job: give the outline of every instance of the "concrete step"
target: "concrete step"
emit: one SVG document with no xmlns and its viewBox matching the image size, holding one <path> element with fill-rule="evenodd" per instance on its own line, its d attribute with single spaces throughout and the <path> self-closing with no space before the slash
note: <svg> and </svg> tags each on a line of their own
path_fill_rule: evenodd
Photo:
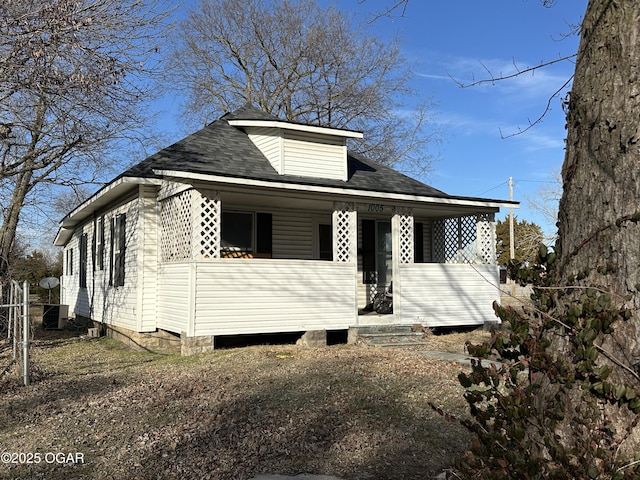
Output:
<svg viewBox="0 0 640 480">
<path fill-rule="evenodd" d="M 357 330 L 358 334 L 383 334 L 387 333 L 396 334 L 409 334 L 417 332 L 421 332 L 421 326 L 417 325 L 402 325 L 382 324 L 380 325 L 368 325 L 353 327 Z"/>
<path fill-rule="evenodd" d="M 350 334 L 355 336 L 356 342 L 374 346 L 414 346 L 418 344 L 423 340 L 424 336 L 420 326 L 404 325 L 377 325 L 373 326 L 364 326 L 352 328 Z"/>
</svg>

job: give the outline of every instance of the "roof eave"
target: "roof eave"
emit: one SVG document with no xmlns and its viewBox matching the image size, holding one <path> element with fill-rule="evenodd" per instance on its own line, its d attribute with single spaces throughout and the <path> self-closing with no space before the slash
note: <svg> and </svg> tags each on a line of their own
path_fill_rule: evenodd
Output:
<svg viewBox="0 0 640 480">
<path fill-rule="evenodd" d="M 223 184 L 298 191 L 303 191 L 311 193 L 331 194 L 344 196 L 383 199 L 394 201 L 438 204 L 443 205 L 471 207 L 496 211 L 502 208 L 519 208 L 520 203 L 516 201 L 487 199 L 471 197 L 449 196 L 444 197 L 386 192 L 350 188 L 346 183 L 344 188 L 337 187 L 313 185 L 280 181 L 273 181 L 253 179 L 170 170 L 154 170 L 155 174 L 165 177 L 178 178 Z"/>
<path fill-rule="evenodd" d="M 64 246 L 71 237 L 76 227 L 99 210 L 107 206 L 114 200 L 123 196 L 132 191 L 139 185 L 161 185 L 161 179 L 137 177 L 120 177 L 103 187 L 83 202 L 63 218 L 60 223 L 60 227 L 54 241 L 54 246 Z"/>
<path fill-rule="evenodd" d="M 358 131 L 334 128 L 300 124 L 281 121 L 261 120 L 228 120 L 229 125 L 237 127 L 260 127 L 277 128 L 323 134 L 351 138 L 363 138 L 363 133 Z"/>
</svg>

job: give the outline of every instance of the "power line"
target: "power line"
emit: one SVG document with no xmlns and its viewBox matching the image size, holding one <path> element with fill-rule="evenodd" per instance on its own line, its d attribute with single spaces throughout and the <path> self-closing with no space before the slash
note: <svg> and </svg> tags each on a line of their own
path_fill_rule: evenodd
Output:
<svg viewBox="0 0 640 480">
<path fill-rule="evenodd" d="M 478 194 L 480 196 L 485 195 L 485 194 L 501 187 L 507 184 L 509 182 L 507 181 L 501 183 L 500 184 L 495 186 L 490 189 Z"/>
<path fill-rule="evenodd" d="M 514 179 L 515 182 L 537 183 L 556 183 L 552 180 L 534 180 L 518 179 Z"/>
</svg>

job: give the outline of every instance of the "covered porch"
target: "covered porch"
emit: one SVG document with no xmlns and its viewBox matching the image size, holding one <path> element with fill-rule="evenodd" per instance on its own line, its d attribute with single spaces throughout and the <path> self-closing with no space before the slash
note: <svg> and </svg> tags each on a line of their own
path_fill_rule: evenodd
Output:
<svg viewBox="0 0 640 480">
<path fill-rule="evenodd" d="M 420 324 L 426 326 L 480 325 L 495 320 L 491 303 L 499 297 L 499 278 L 495 258 L 495 240 L 494 207 L 473 205 L 411 205 L 407 202 L 358 199 L 341 201 L 320 196 L 298 201 L 294 210 L 290 197 L 272 192 L 236 193 L 232 189 L 218 190 L 186 184 L 166 183 L 159 193 L 160 233 L 157 303 L 157 328 L 191 337 L 342 329 L 377 324 Z M 392 286 L 393 312 L 386 314 L 362 314 L 374 295 Z M 241 233 L 223 234 L 223 219 L 236 217 L 252 225 L 251 239 L 242 244 Z M 235 212 L 237 216 L 225 216 L 225 212 Z"/>
</svg>

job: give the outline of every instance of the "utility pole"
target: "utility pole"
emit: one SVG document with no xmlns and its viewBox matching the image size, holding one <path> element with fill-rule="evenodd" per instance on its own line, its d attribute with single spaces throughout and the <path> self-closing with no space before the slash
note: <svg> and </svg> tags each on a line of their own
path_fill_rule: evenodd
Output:
<svg viewBox="0 0 640 480">
<path fill-rule="evenodd" d="M 510 251 L 510 260 L 513 260 L 515 257 L 515 252 L 514 229 L 514 225 L 513 206 L 510 207 L 509 222 Z M 512 203 L 513 199 L 513 181 L 512 177 L 509 177 L 509 199 Z M 511 295 L 514 296 L 515 294 L 515 281 L 511 279 Z"/>
<path fill-rule="evenodd" d="M 514 232 L 514 224 L 513 207 L 511 207 L 509 217 L 509 224 L 510 246 L 510 258 L 512 261 L 515 257 Z M 513 202 L 513 181 L 512 177 L 509 177 L 509 200 Z"/>
</svg>

